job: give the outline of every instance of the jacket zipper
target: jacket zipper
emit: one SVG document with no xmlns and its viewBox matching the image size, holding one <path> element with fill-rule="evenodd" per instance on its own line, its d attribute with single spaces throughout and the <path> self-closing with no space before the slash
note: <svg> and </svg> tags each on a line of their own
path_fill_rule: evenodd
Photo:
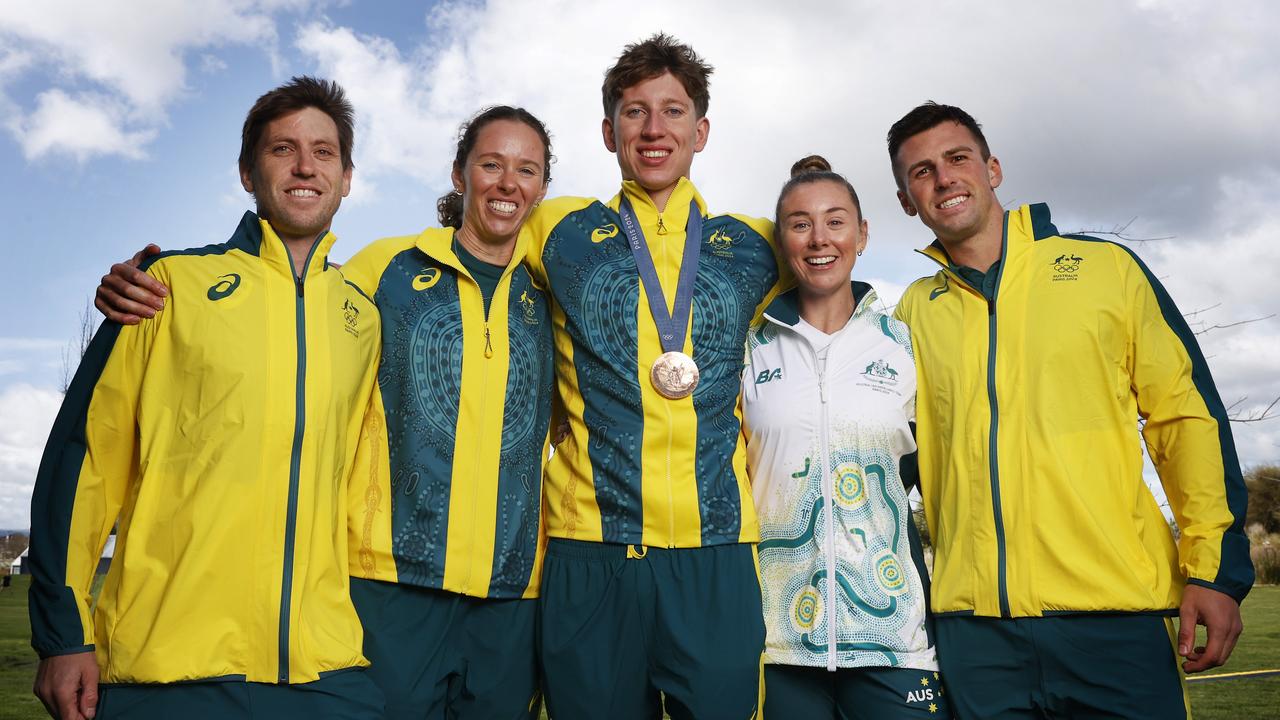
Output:
<svg viewBox="0 0 1280 720">
<path fill-rule="evenodd" d="M 1008 215 L 1006 211 L 1001 248 L 1001 262 L 991 297 L 987 300 L 989 338 L 987 384 L 990 414 L 989 440 L 988 444 L 990 481 L 997 546 L 998 596 L 1001 618 L 1011 618 L 1007 584 L 1007 555 L 1000 486 L 998 455 L 998 430 L 999 418 L 996 379 L 997 335 L 997 300 L 1003 272 L 1008 262 L 1007 253 Z"/>
<path fill-rule="evenodd" d="M 293 567 L 302 446 L 305 426 L 305 397 L 306 341 L 304 282 L 313 255 L 323 234 L 314 241 L 305 261 L 300 276 L 293 266 L 293 258 L 286 244 L 284 248 L 295 282 L 297 293 L 295 305 L 296 340 L 297 344 L 295 424 L 294 436 L 292 445 L 284 549 L 278 643 L 278 682 L 283 684 L 289 681 L 290 614 L 292 593 Z"/>
<path fill-rule="evenodd" d="M 1007 210 L 1004 215 L 1000 265 L 991 298 L 987 298 L 980 288 L 975 288 L 945 263 L 924 252 L 918 251 L 941 265 L 946 273 L 958 283 L 984 298 L 988 312 L 988 350 L 987 391 L 990 416 L 988 446 L 989 481 L 993 508 L 993 519 L 997 545 L 997 577 L 998 601 L 1001 617 L 1006 618 L 1012 617 L 1008 598 L 1006 546 L 1000 488 L 998 457 L 998 422 L 999 418 L 996 381 L 997 325 L 996 302 L 1004 270 L 1008 262 L 1007 247 L 1009 216 Z"/>
<path fill-rule="evenodd" d="M 826 358 L 819 356 L 810 344 L 818 371 L 818 380 L 820 400 L 820 450 L 821 456 L 820 475 L 824 503 L 827 510 L 827 525 L 824 540 L 824 558 L 826 567 L 824 612 L 827 620 L 828 634 L 827 671 L 837 670 L 836 652 L 838 639 L 837 624 L 838 614 L 835 603 L 836 569 L 834 535 L 835 530 L 834 499 L 831 484 L 830 451 L 828 439 L 829 429 L 829 399 L 826 378 Z M 831 350 L 829 345 L 827 351 L 829 357 Z"/>
<path fill-rule="evenodd" d="M 481 303 L 484 310 L 484 336 L 485 340 L 484 355 L 486 360 L 491 359 L 494 355 L 489 324 L 489 316 L 492 306 L 498 299 L 498 290 L 506 276 L 500 278 L 493 295 L 490 299 L 489 307 L 484 307 L 484 299 L 483 290 L 478 281 L 463 267 L 465 275 L 474 285 L 481 299 Z M 478 424 L 482 429 L 487 406 L 489 362 L 484 362 L 481 380 L 481 409 Z M 478 499 L 477 494 L 473 493 L 470 513 L 472 530 L 470 546 L 473 553 L 476 546 L 476 537 L 479 523 L 475 522 L 477 511 Z M 483 449 L 483 445 L 477 445 L 475 460 L 473 467 L 479 467 Z M 463 586 L 463 593 L 470 589 L 471 581 L 471 569 L 475 565 L 469 564 L 468 576 Z M 458 310 L 461 312 L 461 303 Z"/>
</svg>

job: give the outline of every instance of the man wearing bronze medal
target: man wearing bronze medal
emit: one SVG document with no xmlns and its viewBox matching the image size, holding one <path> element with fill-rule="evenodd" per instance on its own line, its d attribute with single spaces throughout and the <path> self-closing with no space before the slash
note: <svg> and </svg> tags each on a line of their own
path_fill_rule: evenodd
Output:
<svg viewBox="0 0 1280 720">
<path fill-rule="evenodd" d="M 708 142 L 708 66 L 688 47 L 661 33 L 627 48 L 604 78 L 602 140 L 617 157 L 623 180 L 621 191 L 608 202 L 587 198 L 550 199 L 529 219 L 531 272 L 546 281 L 556 300 L 554 318 L 558 391 L 566 411 L 569 433 L 546 466 L 544 515 L 548 536 L 539 621 L 544 686 L 550 714 L 559 720 L 596 717 L 647 718 L 666 712 L 673 718 L 747 718 L 758 712 L 764 630 L 755 552 L 759 529 L 747 479 L 738 400 L 744 343 L 749 324 L 777 292 L 781 277 L 769 220 L 712 214 L 689 178 L 693 158 Z"/>
</svg>

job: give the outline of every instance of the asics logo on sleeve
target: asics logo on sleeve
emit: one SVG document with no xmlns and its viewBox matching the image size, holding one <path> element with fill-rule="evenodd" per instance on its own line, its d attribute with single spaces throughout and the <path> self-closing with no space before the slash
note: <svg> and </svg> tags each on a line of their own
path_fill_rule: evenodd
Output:
<svg viewBox="0 0 1280 720">
<path fill-rule="evenodd" d="M 617 225 L 611 223 L 595 229 L 591 232 L 591 241 L 594 243 L 600 243 L 607 239 L 614 237 L 618 234 L 619 230 Z"/>
<path fill-rule="evenodd" d="M 422 291 L 430 288 L 437 284 L 442 274 L 440 268 L 432 268 L 416 276 L 412 280 L 412 286 L 415 291 Z"/>
<path fill-rule="evenodd" d="M 209 300 L 214 301 L 223 299 L 231 295 L 239 286 L 241 279 L 238 274 L 233 273 L 224 275 L 218 277 L 217 282 L 207 290 L 207 296 Z"/>
<path fill-rule="evenodd" d="M 931 291 L 929 296 L 929 300 L 932 301 L 941 295 L 949 291 L 949 277 L 943 274 L 943 284 L 939 287 Z"/>
</svg>

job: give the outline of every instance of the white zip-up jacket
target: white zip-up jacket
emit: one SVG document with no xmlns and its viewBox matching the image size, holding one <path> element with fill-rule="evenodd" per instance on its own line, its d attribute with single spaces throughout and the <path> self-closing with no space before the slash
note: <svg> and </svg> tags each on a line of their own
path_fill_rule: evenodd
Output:
<svg viewBox="0 0 1280 720">
<path fill-rule="evenodd" d="M 853 282 L 856 308 L 846 326 L 828 338 L 799 319 L 795 290 L 777 297 L 749 335 L 742 393 L 749 473 L 761 529 L 759 555 L 767 633 L 767 663 L 836 668 L 895 667 L 938 670 L 927 624 L 927 577 L 903 482 L 903 467 L 914 481 L 915 444 L 912 429 L 916 377 L 907 325 L 874 309 L 878 299 L 868 284 Z"/>
</svg>

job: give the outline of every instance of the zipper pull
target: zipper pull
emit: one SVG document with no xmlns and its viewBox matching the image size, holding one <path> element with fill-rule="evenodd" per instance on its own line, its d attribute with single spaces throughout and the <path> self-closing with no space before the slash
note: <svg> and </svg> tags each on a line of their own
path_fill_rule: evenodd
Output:
<svg viewBox="0 0 1280 720">
<path fill-rule="evenodd" d="M 818 377 L 821 402 L 824 404 L 828 402 L 827 386 L 825 382 L 825 372 L 820 372 Z"/>
<path fill-rule="evenodd" d="M 304 296 L 303 283 L 303 279 L 300 277 L 295 278 L 298 297 L 301 298 Z"/>
<path fill-rule="evenodd" d="M 663 235 L 667 234 L 667 230 L 663 222 L 661 214 L 658 215 L 657 232 L 658 235 Z"/>
<path fill-rule="evenodd" d="M 996 311 L 995 300 L 996 299 L 992 298 L 987 300 L 989 316 L 993 316 Z"/>
<path fill-rule="evenodd" d="M 490 330 L 486 323 L 485 330 L 485 339 L 486 337 L 485 354 L 485 358 L 492 358 L 493 354 L 493 350 L 491 341 Z"/>
</svg>

